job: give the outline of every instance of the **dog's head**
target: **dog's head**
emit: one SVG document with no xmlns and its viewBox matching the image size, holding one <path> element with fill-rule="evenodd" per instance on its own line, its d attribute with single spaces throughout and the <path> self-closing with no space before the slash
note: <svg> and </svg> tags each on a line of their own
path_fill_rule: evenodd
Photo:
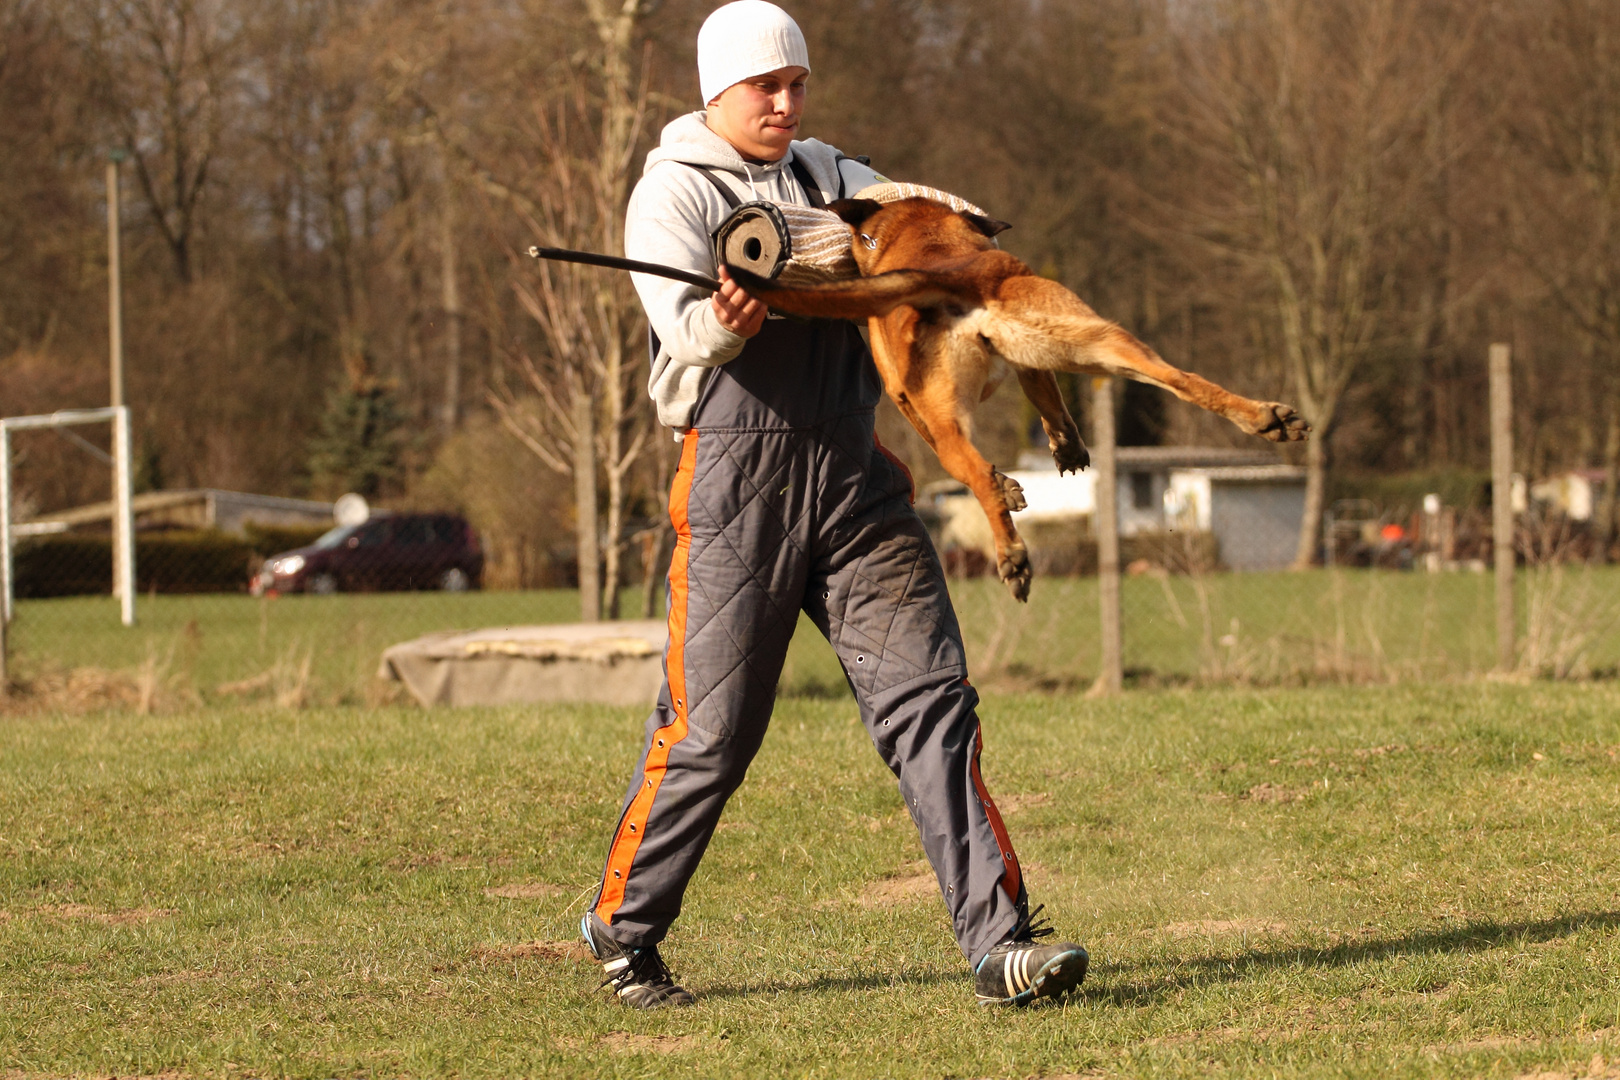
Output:
<svg viewBox="0 0 1620 1080">
<path fill-rule="evenodd" d="M 1007 223 L 972 213 L 957 212 L 943 203 L 931 199 L 915 197 L 884 203 L 868 199 L 842 199 L 827 207 L 848 224 L 854 235 L 853 252 L 862 274 L 868 276 L 899 268 L 919 268 L 935 261 L 968 255 L 994 247 L 992 238 L 1012 226 Z"/>
</svg>

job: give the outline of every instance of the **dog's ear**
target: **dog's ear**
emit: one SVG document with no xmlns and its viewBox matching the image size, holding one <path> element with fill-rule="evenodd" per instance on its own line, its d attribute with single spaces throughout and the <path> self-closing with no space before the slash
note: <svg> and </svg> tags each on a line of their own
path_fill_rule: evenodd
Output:
<svg viewBox="0 0 1620 1080">
<path fill-rule="evenodd" d="M 883 208 L 883 204 L 875 200 L 867 199 L 842 199 L 830 203 L 826 208 L 852 227 L 858 228 L 873 215 Z"/>
<path fill-rule="evenodd" d="M 972 213 L 964 212 L 963 216 L 980 231 L 986 236 L 992 238 L 1013 226 L 1009 223 Z"/>
</svg>

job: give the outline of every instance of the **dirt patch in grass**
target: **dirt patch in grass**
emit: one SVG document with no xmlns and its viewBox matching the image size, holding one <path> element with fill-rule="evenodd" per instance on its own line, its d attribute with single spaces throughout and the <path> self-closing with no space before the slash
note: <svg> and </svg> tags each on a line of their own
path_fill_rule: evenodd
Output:
<svg viewBox="0 0 1620 1080">
<path fill-rule="evenodd" d="M 475 959 L 502 961 L 526 959 L 537 959 L 553 961 L 591 961 L 595 959 L 582 941 L 535 941 L 505 946 L 492 946 L 475 948 L 472 954 Z"/>
<path fill-rule="evenodd" d="M 1162 928 L 1163 932 L 1176 939 L 1223 934 L 1280 934 L 1289 929 L 1285 923 L 1265 920 L 1199 920 L 1168 924 Z"/>
<path fill-rule="evenodd" d="M 682 1053 L 698 1049 L 704 1040 L 698 1035 L 655 1035 L 627 1032 L 610 1032 L 589 1043 L 585 1039 L 577 1037 L 562 1037 L 555 1042 L 562 1049 L 573 1052 L 593 1052 L 605 1051 L 614 1055 L 669 1054 Z"/>
<path fill-rule="evenodd" d="M 1280 804 L 1302 801 L 1307 798 L 1307 792 L 1267 781 L 1248 789 L 1243 798 L 1257 802 Z"/>
<path fill-rule="evenodd" d="M 921 902 L 929 897 L 937 897 L 939 888 L 936 877 L 924 861 L 911 864 L 899 873 L 868 884 L 856 899 L 861 907 L 869 909 L 884 909 Z"/>
<path fill-rule="evenodd" d="M 220 973 L 216 971 L 184 970 L 180 971 L 166 972 L 141 977 L 134 980 L 134 985 L 188 985 L 206 982 L 220 978 Z"/>
<path fill-rule="evenodd" d="M 157 919 L 171 917 L 177 914 L 176 909 L 138 908 L 103 911 L 85 905 L 69 903 L 56 905 L 48 905 L 35 909 L 36 914 L 48 918 L 95 921 L 111 925 L 131 925 L 143 923 Z"/>
<path fill-rule="evenodd" d="M 494 898 L 515 899 L 541 899 L 552 898 L 562 895 L 564 891 L 560 886 L 539 882 L 524 882 L 510 884 L 484 890 L 484 895 Z"/>
<path fill-rule="evenodd" d="M 1031 807 L 1046 805 L 1052 801 L 1052 795 L 1048 792 L 1027 793 L 1007 795 L 994 799 L 996 807 L 1004 814 L 1014 814 Z"/>
<path fill-rule="evenodd" d="M 1620 1062 L 1609 1062 L 1599 1053 L 1594 1056 L 1584 1069 L 1577 1067 L 1572 1070 L 1546 1070 L 1521 1074 L 1514 1080 L 1617 1080 L 1620 1076 Z"/>
<path fill-rule="evenodd" d="M 621 1054 L 670 1054 L 686 1052 L 697 1049 L 703 1041 L 697 1036 L 651 1035 L 635 1033 L 616 1032 L 603 1036 L 597 1041 L 598 1045 L 612 1053 Z"/>
</svg>

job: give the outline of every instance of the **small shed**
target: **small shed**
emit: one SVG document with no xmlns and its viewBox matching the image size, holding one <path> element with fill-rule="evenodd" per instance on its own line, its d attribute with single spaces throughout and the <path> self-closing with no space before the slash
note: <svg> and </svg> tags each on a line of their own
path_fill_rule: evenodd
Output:
<svg viewBox="0 0 1620 1080">
<path fill-rule="evenodd" d="M 1116 503 L 1121 537 L 1146 538 L 1173 532 L 1201 532 L 1214 536 L 1221 564 L 1238 571 L 1287 567 L 1295 555 L 1304 511 L 1305 469 L 1280 463 L 1275 451 L 1200 447 L 1121 447 L 1116 450 Z M 1019 467 L 1007 474 L 1022 487 L 1028 507 L 1012 516 L 1035 552 L 1045 536 L 1066 544 L 1075 537 L 1091 537 L 1096 498 L 1094 470 L 1061 476 L 1047 453 L 1030 450 L 1020 457 Z M 936 539 L 941 547 L 994 552 L 989 527 L 976 501 L 964 486 L 951 481 L 932 486 L 925 493 L 939 522 Z"/>
<path fill-rule="evenodd" d="M 1305 504 L 1305 469 L 1275 463 L 1266 465 L 1222 466 L 1171 470 L 1163 503 L 1167 527 L 1206 531 L 1214 536 L 1220 563 L 1233 570 L 1278 570 L 1291 564 L 1297 552 Z"/>
</svg>

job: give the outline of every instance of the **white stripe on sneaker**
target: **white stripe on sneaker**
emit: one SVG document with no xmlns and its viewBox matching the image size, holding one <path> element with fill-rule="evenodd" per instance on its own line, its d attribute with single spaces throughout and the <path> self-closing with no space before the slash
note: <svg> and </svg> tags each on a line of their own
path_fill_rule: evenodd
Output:
<svg viewBox="0 0 1620 1080">
<path fill-rule="evenodd" d="M 605 973 L 610 975 L 629 965 L 630 961 L 629 957 L 622 957 L 608 962 L 603 965 Z"/>
<path fill-rule="evenodd" d="M 1015 953 L 1009 952 L 1004 959 L 1004 980 L 1009 999 L 1016 996 L 1019 991 L 1015 984 L 1014 977 L 1014 961 L 1016 957 Z"/>
</svg>

